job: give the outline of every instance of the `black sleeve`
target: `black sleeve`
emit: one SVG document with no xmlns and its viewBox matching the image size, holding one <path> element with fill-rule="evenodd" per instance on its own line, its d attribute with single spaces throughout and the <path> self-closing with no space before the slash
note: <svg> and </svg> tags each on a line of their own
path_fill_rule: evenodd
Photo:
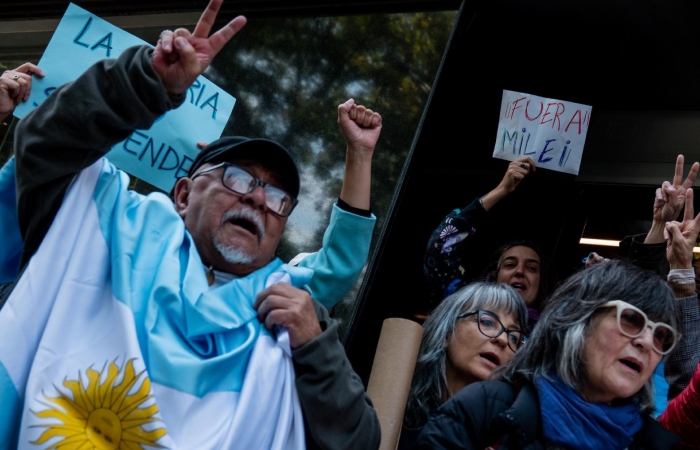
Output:
<svg viewBox="0 0 700 450">
<path fill-rule="evenodd" d="M 360 378 L 354 371 L 338 338 L 338 323 L 329 317 L 328 313 L 320 303 L 314 301 L 323 333 L 312 341 L 293 351 L 293 358 L 296 376 L 296 385 L 305 419 L 308 449 L 328 449 L 338 450 L 347 449 L 368 450 L 377 449 L 380 443 L 381 433 L 378 419 L 371 401 L 366 392 Z"/>
<path fill-rule="evenodd" d="M 113 145 L 125 139 L 136 129 L 148 129 L 160 115 L 184 102 L 185 95 L 169 96 L 151 63 L 152 49 L 146 45 L 128 48 L 116 59 L 105 59 L 93 65 L 77 79 L 58 88 L 40 105 L 18 122 L 15 138 L 16 175 L 19 224 L 24 243 L 24 247 L 20 265 L 24 265 L 39 246 L 61 204 L 65 192 L 75 175 L 107 153 Z"/>
<path fill-rule="evenodd" d="M 430 418 L 428 422 L 423 428 L 418 438 L 416 446 L 416 450 L 448 450 L 481 450 L 495 443 L 495 437 L 492 428 L 492 424 L 499 414 L 507 409 L 512 403 L 514 399 L 514 391 L 505 383 L 498 381 L 473 383 L 464 388 L 440 407 Z"/>
<path fill-rule="evenodd" d="M 644 244 L 645 234 L 626 236 L 619 244 L 620 253 L 622 258 L 641 268 L 651 270 L 663 276 L 667 275 L 669 271 L 668 261 L 666 255 L 666 243 L 648 244 Z"/>
<path fill-rule="evenodd" d="M 428 281 L 432 294 L 440 299 L 454 292 L 463 285 L 467 284 L 472 280 L 468 277 L 471 267 L 475 264 L 470 259 L 474 246 L 476 232 L 488 214 L 477 198 L 465 208 L 451 211 L 443 220 L 433 232 L 428 242 L 424 259 L 424 273 Z M 483 260 L 478 262 L 483 266 Z"/>
<path fill-rule="evenodd" d="M 351 213 L 364 217 L 371 217 L 371 209 L 367 210 L 351 206 L 340 198 L 338 198 L 337 205 L 339 208 Z"/>
</svg>

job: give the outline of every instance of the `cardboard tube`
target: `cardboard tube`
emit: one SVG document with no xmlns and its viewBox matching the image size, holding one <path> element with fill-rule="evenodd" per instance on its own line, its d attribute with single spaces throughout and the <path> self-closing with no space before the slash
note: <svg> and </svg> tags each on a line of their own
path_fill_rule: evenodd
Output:
<svg viewBox="0 0 700 450">
<path fill-rule="evenodd" d="M 382 435 L 379 450 L 397 450 L 408 395 L 424 328 L 419 324 L 411 320 L 399 318 L 388 318 L 383 323 L 367 388 L 367 393 L 372 400 L 378 415 Z"/>
</svg>

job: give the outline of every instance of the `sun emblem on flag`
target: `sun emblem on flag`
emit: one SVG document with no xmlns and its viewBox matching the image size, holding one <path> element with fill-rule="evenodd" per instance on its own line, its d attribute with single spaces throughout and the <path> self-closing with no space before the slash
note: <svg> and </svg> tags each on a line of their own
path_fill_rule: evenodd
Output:
<svg viewBox="0 0 700 450">
<path fill-rule="evenodd" d="M 33 444 L 41 445 L 56 437 L 64 438 L 49 445 L 46 450 L 63 449 L 137 450 L 144 445 L 163 448 L 155 442 L 167 433 L 165 428 L 152 427 L 149 431 L 143 429 L 143 425 L 159 421 L 155 416 L 158 411 L 157 405 L 152 402 L 147 406 L 143 405 L 154 397 L 150 394 L 150 381 L 145 372 L 135 373 L 132 359 L 121 369 L 113 362 L 101 371 L 96 371 L 91 368 L 86 371 L 87 385 L 79 372 L 77 380 L 66 379 L 62 383 L 66 390 L 57 389 L 59 397 L 51 397 L 44 394 L 46 409 L 33 413 L 41 419 L 51 419 L 52 423 L 36 426 L 46 429 Z"/>
</svg>

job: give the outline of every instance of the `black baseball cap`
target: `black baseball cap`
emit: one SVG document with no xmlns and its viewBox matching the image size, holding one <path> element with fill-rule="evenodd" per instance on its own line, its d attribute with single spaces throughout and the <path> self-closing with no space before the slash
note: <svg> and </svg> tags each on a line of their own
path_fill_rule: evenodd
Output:
<svg viewBox="0 0 700 450">
<path fill-rule="evenodd" d="M 242 136 L 228 136 L 219 139 L 209 144 L 197 155 L 189 169 L 187 177 L 192 177 L 201 166 L 208 163 L 213 164 L 238 160 L 247 160 L 259 162 L 279 176 L 284 189 L 294 197 L 298 197 L 300 186 L 300 179 L 297 167 L 288 150 L 276 142 L 266 139 L 250 138 Z"/>
</svg>

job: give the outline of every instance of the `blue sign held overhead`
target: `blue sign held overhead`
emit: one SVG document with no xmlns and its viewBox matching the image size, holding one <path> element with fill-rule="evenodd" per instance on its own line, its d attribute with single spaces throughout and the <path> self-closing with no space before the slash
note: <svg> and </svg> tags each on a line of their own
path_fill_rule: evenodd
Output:
<svg viewBox="0 0 700 450">
<path fill-rule="evenodd" d="M 119 168 L 165 191 L 170 191 L 176 180 L 187 173 L 189 166 L 198 153 L 197 142 L 210 142 L 220 137 L 235 105 L 235 98 L 201 75 L 188 91 L 185 103 L 180 107 L 167 113 L 149 129 L 136 131 L 129 138 L 113 147 L 106 157 Z M 38 64 L 47 75 L 42 79 L 34 77 L 29 100 L 15 108 L 14 116 L 21 118 L 38 105 L 59 86 L 74 80 L 94 63 L 105 58 L 116 58 L 126 49 L 134 45 L 151 45 L 72 3 L 67 9 Z"/>
</svg>

